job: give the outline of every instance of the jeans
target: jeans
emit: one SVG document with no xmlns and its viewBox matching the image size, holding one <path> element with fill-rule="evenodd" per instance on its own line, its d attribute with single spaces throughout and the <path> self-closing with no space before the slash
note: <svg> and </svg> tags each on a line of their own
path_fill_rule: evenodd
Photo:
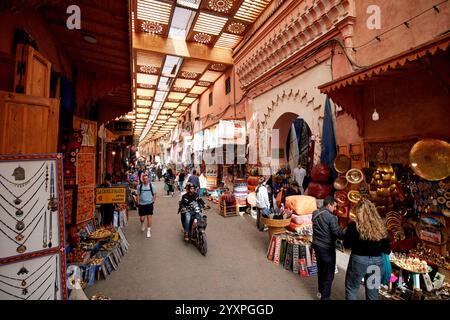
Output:
<svg viewBox="0 0 450 320">
<path fill-rule="evenodd" d="M 383 260 L 382 256 L 361 256 L 353 254 L 350 257 L 349 263 L 347 269 L 345 281 L 345 294 L 347 300 L 358 300 L 357 294 L 362 279 L 364 278 L 365 292 L 367 300 L 379 300 L 379 288 L 383 271 Z M 378 269 L 379 274 L 375 273 Z"/>
<path fill-rule="evenodd" d="M 179 190 L 182 191 L 183 191 L 183 187 L 184 181 L 179 181 Z"/>
<path fill-rule="evenodd" d="M 313 248 L 315 252 L 317 264 L 318 288 L 321 296 L 321 300 L 330 300 L 332 284 L 334 279 L 336 264 L 336 252 L 334 248 L 325 248 L 315 245 Z"/>
<path fill-rule="evenodd" d="M 261 220 L 263 210 L 265 210 L 262 208 L 257 208 L 257 213 L 256 226 L 259 231 L 263 231 L 264 229 L 264 225 Z"/>
<path fill-rule="evenodd" d="M 181 214 L 181 220 L 183 227 L 185 233 L 189 233 L 191 218 L 191 212 L 188 210 L 185 211 L 185 212 Z"/>
</svg>

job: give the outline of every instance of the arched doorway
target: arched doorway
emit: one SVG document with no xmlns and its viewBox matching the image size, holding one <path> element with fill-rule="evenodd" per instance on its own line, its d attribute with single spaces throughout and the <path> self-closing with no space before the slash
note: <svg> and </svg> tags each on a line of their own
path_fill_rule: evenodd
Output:
<svg viewBox="0 0 450 320">
<path fill-rule="evenodd" d="M 306 121 L 302 118 L 298 118 L 293 121 L 287 138 L 286 145 L 286 158 L 287 162 L 292 169 L 300 163 L 308 172 L 311 165 L 312 165 L 313 153 L 311 155 L 311 131 Z"/>
<path fill-rule="evenodd" d="M 306 120 L 302 118 L 297 114 L 292 112 L 287 112 L 279 116 L 271 128 L 279 130 L 278 134 L 279 138 L 278 145 L 280 149 L 280 157 L 279 162 L 280 166 L 288 166 L 292 169 L 300 163 L 308 171 L 312 167 L 314 155 L 314 141 L 311 140 L 312 132 Z"/>
</svg>

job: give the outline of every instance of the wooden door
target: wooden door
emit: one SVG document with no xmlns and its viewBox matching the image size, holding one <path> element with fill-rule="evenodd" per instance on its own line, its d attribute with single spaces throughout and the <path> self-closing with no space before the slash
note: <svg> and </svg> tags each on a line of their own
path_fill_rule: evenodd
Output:
<svg viewBox="0 0 450 320">
<path fill-rule="evenodd" d="M 22 93 L 29 95 L 44 97 L 50 97 L 50 87 L 51 63 L 41 54 L 29 45 L 18 44 L 16 50 L 16 66 L 15 81 L 16 87 L 15 92 Z"/>
<path fill-rule="evenodd" d="M 24 154 L 47 153 L 53 153 L 57 152 L 58 131 L 59 123 L 59 100 L 0 91 L 0 154 Z"/>
</svg>

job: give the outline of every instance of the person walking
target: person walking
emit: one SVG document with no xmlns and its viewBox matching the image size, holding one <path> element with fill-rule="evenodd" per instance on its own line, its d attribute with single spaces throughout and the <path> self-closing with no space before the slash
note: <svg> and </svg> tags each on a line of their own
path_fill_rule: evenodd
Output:
<svg viewBox="0 0 450 320">
<path fill-rule="evenodd" d="M 303 168 L 301 164 L 298 164 L 298 165 L 293 171 L 294 180 L 298 183 L 301 193 L 302 194 L 304 194 L 304 188 L 303 186 L 304 180 L 307 174 L 306 170 Z"/>
<path fill-rule="evenodd" d="M 193 170 L 192 176 L 191 174 L 188 180 L 188 183 L 190 183 L 195 186 L 197 194 L 199 193 L 200 184 L 199 179 L 199 177 L 197 175 L 197 171 L 195 170 Z"/>
<path fill-rule="evenodd" d="M 168 168 L 165 174 L 164 175 L 164 181 L 166 185 L 167 196 L 170 196 L 170 194 L 173 198 L 175 190 L 174 189 L 174 183 L 175 177 L 171 168 Z"/>
<path fill-rule="evenodd" d="M 333 197 L 331 195 L 324 199 L 322 208 L 313 212 L 312 218 L 313 228 L 313 236 L 312 245 L 316 255 L 318 274 L 318 287 L 321 300 L 330 300 L 332 284 L 334 277 L 336 265 L 336 247 L 335 243 L 337 239 L 342 239 L 344 236 L 344 232 L 339 226 L 337 216 L 333 215 L 333 213 L 337 206 Z"/>
<path fill-rule="evenodd" d="M 183 187 L 184 182 L 185 178 L 185 170 L 183 167 L 180 172 L 178 176 L 178 180 L 179 190 L 182 191 L 184 190 Z"/>
<path fill-rule="evenodd" d="M 158 181 L 160 181 L 162 177 L 162 169 L 160 165 L 158 165 L 158 167 L 156 171 L 158 177 Z"/>
<path fill-rule="evenodd" d="M 348 224 L 344 240 L 344 247 L 352 250 L 346 273 L 345 282 L 345 295 L 347 300 L 358 300 L 358 291 L 362 278 L 364 280 L 366 300 L 379 300 L 379 288 L 384 267 L 383 254 L 390 255 L 390 242 L 388 238 L 388 233 L 384 222 L 378 213 L 374 204 L 367 199 L 363 198 L 358 204 L 355 210 L 356 219 Z M 376 270 L 380 271 L 377 274 Z"/>
<path fill-rule="evenodd" d="M 114 204 L 103 204 L 101 205 L 102 215 L 102 220 L 103 226 L 108 227 L 113 226 L 114 211 L 115 207 Z M 112 179 L 111 174 L 107 173 L 105 177 L 105 181 L 102 187 L 112 187 Z"/>
<path fill-rule="evenodd" d="M 206 178 L 203 172 L 202 171 L 199 177 L 199 185 L 200 189 L 199 196 L 202 197 L 206 194 L 207 182 Z"/>
<path fill-rule="evenodd" d="M 149 178 L 147 174 L 143 174 L 143 182 L 138 186 L 137 193 L 138 213 L 140 217 L 141 227 L 141 231 L 144 232 L 145 230 L 145 217 L 147 217 L 147 238 L 150 238 L 151 236 L 152 219 L 154 208 L 154 203 L 156 199 L 155 189 L 151 182 L 149 182 Z"/>
<path fill-rule="evenodd" d="M 258 185 L 256 189 L 255 188 L 256 198 L 257 216 L 256 225 L 259 231 L 264 231 L 264 224 L 262 224 L 261 220 L 261 216 L 263 215 L 268 216 L 270 213 L 270 205 L 268 191 L 264 182 L 264 178 L 262 177 L 261 177 L 258 183 Z"/>
</svg>

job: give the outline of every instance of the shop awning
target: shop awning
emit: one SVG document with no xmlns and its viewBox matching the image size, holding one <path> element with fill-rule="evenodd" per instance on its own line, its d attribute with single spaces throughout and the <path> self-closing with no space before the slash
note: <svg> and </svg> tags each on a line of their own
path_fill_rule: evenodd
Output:
<svg viewBox="0 0 450 320">
<path fill-rule="evenodd" d="M 413 62 L 429 54 L 434 55 L 437 51 L 439 49 L 443 51 L 447 49 L 450 44 L 450 34 L 447 34 L 424 44 L 420 46 L 384 60 L 373 65 L 362 69 L 340 78 L 319 86 L 319 88 L 322 93 L 328 94 L 345 87 L 352 85 L 357 85 L 362 82 L 384 74 L 388 74 L 389 70 L 393 70 L 398 69 L 404 66 L 409 62 Z"/>
<path fill-rule="evenodd" d="M 319 86 L 319 90 L 323 93 L 326 94 L 337 104 L 356 119 L 360 128 L 361 119 L 362 97 L 361 89 L 366 86 L 372 85 L 375 81 L 383 81 L 383 78 L 402 75 L 401 72 L 407 69 L 422 67 L 426 63 L 423 59 L 437 55 L 441 51 L 447 50 L 450 44 L 450 34 L 445 34 L 417 47 L 371 65 L 342 77 Z M 443 79 L 449 89 L 448 75 L 442 69 L 440 75 Z"/>
</svg>

